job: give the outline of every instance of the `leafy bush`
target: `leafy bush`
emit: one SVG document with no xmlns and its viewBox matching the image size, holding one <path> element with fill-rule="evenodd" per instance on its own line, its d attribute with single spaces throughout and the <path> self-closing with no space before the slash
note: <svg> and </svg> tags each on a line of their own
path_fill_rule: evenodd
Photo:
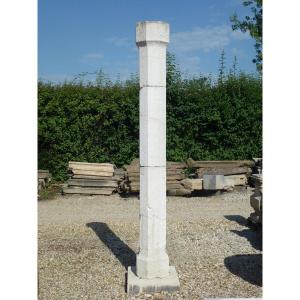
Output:
<svg viewBox="0 0 300 300">
<path fill-rule="evenodd" d="M 38 164 L 40 169 L 49 169 L 57 181 L 66 179 L 68 161 L 109 162 L 114 163 L 118 166 L 128 163 L 134 158 L 138 157 L 139 133 L 139 86 L 137 77 L 125 82 L 112 83 L 108 81 L 98 80 L 96 84 L 80 82 L 66 82 L 61 84 L 38 83 Z M 168 55 L 167 64 L 167 160 L 181 161 L 191 157 L 196 160 L 245 159 L 262 156 L 262 87 L 260 78 L 241 73 L 237 75 L 231 74 L 223 75 L 216 83 L 209 77 L 200 76 L 190 79 L 183 79 L 172 55 Z"/>
</svg>

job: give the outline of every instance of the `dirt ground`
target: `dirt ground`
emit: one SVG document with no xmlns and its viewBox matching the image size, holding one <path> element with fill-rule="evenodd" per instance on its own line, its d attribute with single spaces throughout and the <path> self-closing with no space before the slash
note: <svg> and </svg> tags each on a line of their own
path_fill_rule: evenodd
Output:
<svg viewBox="0 0 300 300">
<path fill-rule="evenodd" d="M 39 247 L 38 263 L 39 279 L 39 300 L 104 299 L 127 299 L 125 284 L 127 267 L 135 264 L 135 254 L 138 249 L 139 223 L 139 201 L 137 197 L 122 198 L 118 194 L 110 196 L 58 196 L 53 200 L 38 201 L 39 230 L 38 239 Z M 248 227 L 246 220 L 252 211 L 249 200 L 252 191 L 246 190 L 205 197 L 167 197 L 167 250 L 170 260 L 170 265 L 175 265 L 180 281 L 180 292 L 172 295 L 140 295 L 133 299 L 203 299 L 203 297 L 262 297 L 262 247 L 259 233 Z"/>
</svg>

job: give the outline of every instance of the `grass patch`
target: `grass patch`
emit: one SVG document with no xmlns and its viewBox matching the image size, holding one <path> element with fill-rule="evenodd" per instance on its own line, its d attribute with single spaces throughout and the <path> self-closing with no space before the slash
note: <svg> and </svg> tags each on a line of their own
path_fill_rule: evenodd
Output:
<svg viewBox="0 0 300 300">
<path fill-rule="evenodd" d="M 44 189 L 41 190 L 38 195 L 38 199 L 39 201 L 44 200 L 51 200 L 55 199 L 55 197 L 59 194 L 61 194 L 62 190 L 62 189 L 61 185 L 57 184 L 50 184 L 49 186 Z"/>
</svg>

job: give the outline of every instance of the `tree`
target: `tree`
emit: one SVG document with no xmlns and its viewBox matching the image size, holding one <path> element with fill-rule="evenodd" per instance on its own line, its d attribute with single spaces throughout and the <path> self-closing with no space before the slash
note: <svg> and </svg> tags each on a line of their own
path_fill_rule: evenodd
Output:
<svg viewBox="0 0 300 300">
<path fill-rule="evenodd" d="M 224 79 L 225 75 L 225 51 L 224 48 L 221 52 L 220 60 L 219 61 L 220 65 L 219 68 L 219 72 L 218 79 L 219 83 L 222 83 Z"/>
<path fill-rule="evenodd" d="M 232 24 L 232 30 L 240 30 L 243 32 L 249 32 L 251 37 L 255 39 L 255 43 L 256 57 L 253 61 L 256 65 L 258 71 L 261 72 L 262 70 L 262 60 L 263 62 L 262 48 L 262 0 L 251 0 L 247 1 L 243 1 L 243 5 L 251 7 L 252 16 L 246 16 L 244 20 L 240 21 L 236 13 L 230 17 Z"/>
</svg>

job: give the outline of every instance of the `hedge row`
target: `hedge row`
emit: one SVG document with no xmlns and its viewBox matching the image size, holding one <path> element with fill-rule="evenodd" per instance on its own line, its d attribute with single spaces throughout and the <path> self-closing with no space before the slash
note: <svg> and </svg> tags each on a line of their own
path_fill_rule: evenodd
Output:
<svg viewBox="0 0 300 300">
<path fill-rule="evenodd" d="M 40 169 L 49 169 L 57 181 L 66 179 L 68 161 L 109 162 L 114 163 L 118 166 L 129 163 L 133 158 L 138 157 L 139 131 L 139 106 L 138 102 L 139 88 L 137 79 L 133 79 L 122 83 L 101 82 L 96 85 L 79 83 L 66 83 L 57 85 L 40 82 L 38 86 L 38 164 Z M 182 79 L 174 61 L 169 56 L 167 75 L 167 160 L 182 161 L 190 157 L 197 160 L 248 159 L 262 156 L 262 92 L 261 79 L 245 74 L 227 74 L 214 83 L 211 78 L 201 76 L 191 79 Z"/>
</svg>

